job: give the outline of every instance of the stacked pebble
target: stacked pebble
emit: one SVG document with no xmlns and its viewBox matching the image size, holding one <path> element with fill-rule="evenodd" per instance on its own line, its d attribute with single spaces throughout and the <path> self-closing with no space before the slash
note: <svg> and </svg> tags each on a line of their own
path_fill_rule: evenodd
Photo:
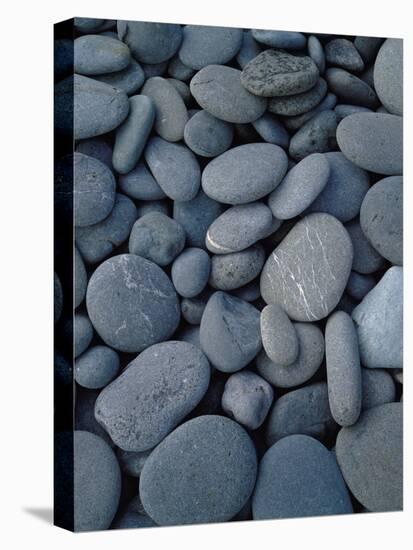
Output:
<svg viewBox="0 0 413 550">
<path fill-rule="evenodd" d="M 361 37 L 349 38 L 293 32 L 118 21 L 76 19 L 74 113 L 76 148 L 74 155 L 75 285 L 76 425 L 75 446 L 75 530 L 85 530 L 317 515 L 402 509 L 402 407 L 401 403 L 403 246 L 402 231 L 402 40 Z M 56 84 L 56 126 L 64 129 L 67 122 L 64 104 L 72 85 L 65 77 Z M 55 284 L 57 325 L 66 300 L 57 276 Z M 64 176 L 58 178 L 57 201 L 64 202 Z"/>
</svg>

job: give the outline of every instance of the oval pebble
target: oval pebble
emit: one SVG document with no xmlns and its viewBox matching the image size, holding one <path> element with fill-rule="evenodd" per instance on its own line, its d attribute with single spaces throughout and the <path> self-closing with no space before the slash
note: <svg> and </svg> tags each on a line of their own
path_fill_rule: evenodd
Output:
<svg viewBox="0 0 413 550">
<path fill-rule="evenodd" d="M 265 307 L 261 312 L 260 324 L 262 341 L 265 352 L 271 361 L 275 362 L 277 365 L 285 367 L 295 362 L 298 356 L 299 350 L 299 342 L 295 328 L 284 311 L 277 304 L 272 304 Z"/>
<path fill-rule="evenodd" d="M 211 266 L 211 261 L 209 255 L 202 249 L 189 247 L 184 250 L 174 261 L 172 265 L 171 274 L 172 281 L 178 293 L 182 296 L 188 298 L 194 297 L 201 293 L 207 284 L 209 278 Z"/>
<path fill-rule="evenodd" d="M 129 96 L 137 92 L 143 84 L 145 80 L 145 75 L 142 68 L 138 62 L 132 59 L 131 58 L 130 64 L 123 70 L 102 75 L 95 75 L 94 79 L 107 84 L 124 92 Z"/>
<path fill-rule="evenodd" d="M 89 282 L 86 299 L 89 316 L 96 330 L 105 343 L 117 350 L 129 352 L 138 352 L 155 343 L 169 338 L 175 331 L 179 323 L 180 313 L 177 295 L 169 278 L 156 264 L 138 256 L 129 254 L 123 254 L 111 258 L 103 262 L 93 273 Z"/>
<path fill-rule="evenodd" d="M 187 146 L 195 153 L 203 157 L 214 157 L 223 153 L 230 147 L 233 137 L 233 127 L 228 123 L 215 117 L 203 109 L 192 116 L 185 126 L 184 133 L 184 140 Z"/>
<path fill-rule="evenodd" d="M 186 66 L 181 60 L 177 54 L 168 64 L 168 73 L 171 77 L 182 81 L 186 81 L 190 80 L 196 71 L 190 67 Z"/>
<path fill-rule="evenodd" d="M 353 260 L 352 269 L 357 272 L 363 274 L 368 274 L 373 273 L 383 267 L 385 261 L 383 257 L 375 250 L 366 237 L 362 229 L 358 220 L 357 219 L 350 222 L 345 225 L 351 239 L 353 247 Z"/>
<path fill-rule="evenodd" d="M 392 377 L 385 369 L 375 369 L 361 368 L 362 378 L 362 409 L 365 410 L 370 409 L 377 406 L 396 401 L 396 388 Z"/>
<path fill-rule="evenodd" d="M 300 115 L 288 117 L 283 118 L 283 122 L 284 126 L 291 132 L 295 132 L 299 129 L 316 115 L 324 111 L 331 110 L 335 108 L 337 102 L 337 98 L 334 94 L 328 93 L 322 101 L 315 107 L 309 111 Z"/>
<path fill-rule="evenodd" d="M 146 201 L 151 201 L 165 198 L 166 196 L 156 181 L 143 162 L 139 162 L 136 167 L 126 174 L 119 176 L 118 181 L 120 190 L 131 198 Z"/>
<path fill-rule="evenodd" d="M 251 32 L 254 39 L 263 44 L 274 48 L 293 49 L 303 49 L 306 45 L 306 38 L 302 33 L 289 31 L 266 30 L 254 29 Z"/>
<path fill-rule="evenodd" d="M 290 137 L 284 125 L 272 114 L 267 112 L 264 115 L 252 123 L 255 130 L 262 138 L 265 142 L 277 145 L 284 148 L 288 148 Z"/>
<path fill-rule="evenodd" d="M 319 78 L 316 84 L 311 89 L 301 93 L 292 95 L 271 98 L 268 105 L 268 110 L 272 113 L 285 116 L 295 116 L 300 115 L 309 111 L 318 105 L 322 100 L 326 94 L 327 90 L 327 86 L 326 82 L 323 78 Z"/>
<path fill-rule="evenodd" d="M 115 378 L 119 370 L 119 357 L 117 353 L 107 346 L 97 345 L 89 349 L 76 359 L 74 373 L 74 377 L 77 383 L 86 388 L 91 389 L 98 389 L 104 387 Z"/>
<path fill-rule="evenodd" d="M 74 356 L 75 358 L 82 354 L 89 346 L 92 340 L 93 336 L 93 327 L 87 314 L 83 313 L 76 313 L 74 317 L 73 328 L 74 352 Z"/>
<path fill-rule="evenodd" d="M 257 56 L 261 52 L 261 48 L 258 42 L 254 38 L 250 30 L 244 30 L 243 35 L 241 47 L 236 56 L 236 60 L 241 69 L 250 61 Z"/>
<path fill-rule="evenodd" d="M 228 254 L 213 255 L 211 259 L 211 269 L 209 281 L 209 285 L 213 288 L 226 291 L 231 290 L 238 289 L 249 283 L 259 275 L 264 264 L 266 255 L 262 245 L 258 243 L 244 250 Z"/>
<path fill-rule="evenodd" d="M 206 523 L 227 521 L 236 515 L 243 507 L 252 493 L 256 478 L 257 462 L 254 445 L 245 430 L 235 422 L 227 418 L 214 415 L 206 415 L 191 420 L 180 426 L 165 439 L 151 454 L 145 464 L 140 478 L 139 493 L 146 512 L 159 525 L 168 525 Z"/>
<path fill-rule="evenodd" d="M 379 104 L 376 94 L 373 89 L 365 82 L 356 76 L 340 68 L 328 68 L 325 75 L 330 91 L 337 95 L 343 102 L 375 109 Z"/>
<path fill-rule="evenodd" d="M 333 110 L 325 110 L 318 113 L 302 126 L 293 136 L 290 141 L 289 150 L 289 154 L 294 160 L 299 161 L 313 153 L 323 153 L 328 152 L 336 148 L 336 135 L 338 120 L 337 116 Z"/>
<path fill-rule="evenodd" d="M 73 41 L 74 53 L 74 72 L 86 75 L 99 75 L 123 70 L 129 65 L 131 58 L 129 49 L 123 42 L 106 36 L 96 35 L 85 35 L 77 38 Z"/>
<path fill-rule="evenodd" d="M 353 42 L 344 38 L 337 38 L 328 42 L 325 47 L 326 62 L 330 65 L 334 65 L 346 70 L 353 72 L 361 72 L 364 68 L 364 63 L 362 58 L 356 48 Z"/>
<path fill-rule="evenodd" d="M 374 84 L 378 97 L 388 112 L 397 115 L 403 115 L 403 42 L 401 39 L 389 38 L 382 45 L 377 55 L 374 65 Z"/>
<path fill-rule="evenodd" d="M 308 45 L 308 53 L 318 67 L 320 74 L 323 74 L 325 70 L 325 66 L 326 62 L 324 50 L 322 45 L 319 39 L 316 36 L 312 35 L 308 37 L 307 47 Z"/>
<path fill-rule="evenodd" d="M 167 80 L 178 92 L 184 102 L 186 106 L 190 105 L 192 101 L 192 97 L 190 91 L 189 86 L 185 83 L 179 80 L 172 78 L 167 78 Z M 189 115 L 188 113 L 188 117 L 189 119 Z"/>
<path fill-rule="evenodd" d="M 77 248 L 74 246 L 74 307 L 77 308 L 83 301 L 86 294 L 87 282 L 87 275 L 83 259 L 80 254 Z M 62 299 L 63 301 L 63 294 Z"/>
</svg>

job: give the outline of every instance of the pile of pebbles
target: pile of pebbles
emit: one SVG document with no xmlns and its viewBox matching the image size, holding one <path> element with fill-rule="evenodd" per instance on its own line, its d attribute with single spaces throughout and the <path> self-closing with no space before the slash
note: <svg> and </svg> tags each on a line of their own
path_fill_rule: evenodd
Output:
<svg viewBox="0 0 413 550">
<path fill-rule="evenodd" d="M 74 78 L 74 157 L 62 159 L 55 169 L 59 175 L 68 161 L 74 164 L 76 419 L 74 466 L 75 530 L 171 525 L 402 510 L 402 321 L 403 317 L 402 170 L 402 40 L 171 24 L 75 19 L 74 76 L 65 74 L 64 59 L 70 44 L 64 39 L 56 42 L 56 57 L 62 60 L 62 74 L 56 85 L 56 126 L 65 126 L 65 102 Z M 57 331 L 68 323 L 62 314 L 65 297 L 57 272 L 55 282 Z M 68 360 L 60 356 L 58 363 L 63 371 Z"/>
</svg>

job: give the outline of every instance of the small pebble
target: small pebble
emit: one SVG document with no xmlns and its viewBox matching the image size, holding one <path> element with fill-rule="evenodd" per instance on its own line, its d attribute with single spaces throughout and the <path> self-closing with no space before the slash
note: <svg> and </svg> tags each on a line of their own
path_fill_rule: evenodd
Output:
<svg viewBox="0 0 413 550">
<path fill-rule="evenodd" d="M 233 127 L 228 123 L 213 116 L 206 111 L 201 110 L 192 116 L 185 126 L 184 133 L 184 140 L 187 146 L 195 153 L 203 157 L 214 157 L 219 155 L 226 151 L 231 145 L 233 138 Z"/>
<path fill-rule="evenodd" d="M 308 112 L 319 104 L 325 96 L 327 91 L 327 86 L 326 82 L 323 78 L 319 78 L 317 82 L 310 90 L 297 94 L 271 98 L 269 102 L 268 109 L 270 112 L 278 115 L 289 116 L 296 116 Z"/>
<path fill-rule="evenodd" d="M 172 58 L 168 65 L 168 73 L 171 77 L 182 81 L 186 81 L 190 80 L 196 71 L 190 67 L 186 66 L 181 60 L 177 54 L 174 58 Z"/>
<path fill-rule="evenodd" d="M 206 306 L 206 301 L 200 298 L 183 298 L 181 301 L 181 310 L 182 316 L 185 321 L 191 325 L 200 325 L 201 319 Z M 197 344 L 199 346 L 199 340 Z"/>
<path fill-rule="evenodd" d="M 88 316 L 83 313 L 76 313 L 74 317 L 73 327 L 74 351 L 74 356 L 75 358 L 82 354 L 89 346 L 92 340 L 93 336 L 93 327 Z"/>
<path fill-rule="evenodd" d="M 265 352 L 271 361 L 282 367 L 286 367 L 296 361 L 299 351 L 299 341 L 294 326 L 289 319 L 285 312 L 276 304 L 267 305 L 262 311 L 260 321 L 262 341 Z"/>
<path fill-rule="evenodd" d="M 325 75 L 330 91 L 337 95 L 343 102 L 375 109 L 379 103 L 376 95 L 373 89 L 365 82 L 356 76 L 340 68 L 328 68 Z"/>
<path fill-rule="evenodd" d="M 354 255 L 353 256 L 353 260 L 352 269 L 357 272 L 363 274 L 370 274 L 375 272 L 384 266 L 384 258 L 375 250 L 367 239 L 362 229 L 358 220 L 353 220 L 345 225 L 352 242 Z"/>
<path fill-rule="evenodd" d="M 171 274 L 172 281 L 179 295 L 186 298 L 192 298 L 200 294 L 207 284 L 209 278 L 211 267 L 211 261 L 209 256 L 203 249 L 195 248 L 186 248 L 174 261 L 172 265 Z"/>
<path fill-rule="evenodd" d="M 287 131 L 283 125 L 273 114 L 266 112 L 264 115 L 252 123 L 254 128 L 264 141 L 284 148 L 288 148 L 290 138 Z"/>
<path fill-rule="evenodd" d="M 250 61 L 262 52 L 259 44 L 254 38 L 250 30 L 244 30 L 243 35 L 241 47 L 236 56 L 237 64 L 242 68 Z"/>
<path fill-rule="evenodd" d="M 303 49 L 306 45 L 306 37 L 302 34 L 298 32 L 287 31 L 267 30 L 253 29 L 251 32 L 254 39 L 263 44 L 274 48 L 293 49 Z"/>
<path fill-rule="evenodd" d="M 114 379 L 118 373 L 119 369 L 119 357 L 117 353 L 109 347 L 99 345 L 90 348 L 76 359 L 75 365 L 74 376 L 77 383 L 86 388 L 91 389 L 97 389 L 102 388 Z"/>
<path fill-rule="evenodd" d="M 364 63 L 362 58 L 356 48 L 353 42 L 347 39 L 342 38 L 338 38 L 332 40 L 326 44 L 325 49 L 326 60 L 329 65 L 333 65 L 352 72 L 361 72 L 364 68 Z"/>
<path fill-rule="evenodd" d="M 318 113 L 307 122 L 295 133 L 291 139 L 289 147 L 289 154 L 294 160 L 299 161 L 313 153 L 324 153 L 336 149 L 336 133 L 338 121 L 335 112 L 331 110 L 326 110 Z"/>
<path fill-rule="evenodd" d="M 101 75 L 95 75 L 94 79 L 107 84 L 124 92 L 130 96 L 136 93 L 142 86 L 145 80 L 145 75 L 142 68 L 138 62 L 132 59 L 131 58 L 130 64 L 125 68 L 123 70 Z"/>
<path fill-rule="evenodd" d="M 211 259 L 211 269 L 209 281 L 209 285 L 213 288 L 226 291 L 230 290 L 239 289 L 239 290 L 258 276 L 265 262 L 265 252 L 263 247 L 259 242 L 249 248 L 237 252 L 226 254 L 213 255 Z M 259 290 L 257 298 L 259 297 Z"/>
<path fill-rule="evenodd" d="M 75 39 L 73 43 L 74 47 L 74 71 L 79 74 L 90 75 L 99 75 L 123 70 L 129 65 L 131 58 L 129 48 L 122 42 L 106 36 L 96 35 L 85 35 Z"/>
<path fill-rule="evenodd" d="M 131 198 L 146 201 L 150 201 L 162 199 L 166 197 L 165 194 L 143 162 L 139 162 L 134 169 L 133 169 L 126 174 L 119 176 L 118 181 L 120 190 Z"/>
<path fill-rule="evenodd" d="M 396 388 L 392 377 L 385 369 L 375 369 L 361 368 L 362 378 L 362 409 L 365 410 L 370 409 L 377 406 L 396 401 Z M 392 372 L 396 371 L 394 368 Z"/>
<path fill-rule="evenodd" d="M 318 67 L 320 74 L 323 74 L 325 70 L 325 66 L 326 62 L 324 50 L 322 45 L 319 39 L 316 36 L 312 35 L 308 37 L 307 47 L 308 45 L 308 53 Z"/>
</svg>

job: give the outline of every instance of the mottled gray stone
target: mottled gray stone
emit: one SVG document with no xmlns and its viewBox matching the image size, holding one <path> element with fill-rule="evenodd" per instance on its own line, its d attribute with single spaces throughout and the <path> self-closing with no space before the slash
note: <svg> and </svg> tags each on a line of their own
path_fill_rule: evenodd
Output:
<svg viewBox="0 0 413 550">
<path fill-rule="evenodd" d="M 373 109 L 377 107 L 379 103 L 376 95 L 373 89 L 365 82 L 356 76 L 340 68 L 328 68 L 325 74 L 326 79 L 330 90 L 346 103 L 359 105 Z"/>
<path fill-rule="evenodd" d="M 184 250 L 174 261 L 172 265 L 171 274 L 172 281 L 178 293 L 182 296 L 188 298 L 194 297 L 201 293 L 207 284 L 209 278 L 211 267 L 211 261 L 209 256 L 206 251 L 202 249 L 189 247 Z"/>
<path fill-rule="evenodd" d="M 195 70 L 190 67 L 186 66 L 181 60 L 177 54 L 168 64 L 168 73 L 171 77 L 182 81 L 186 81 L 190 80 L 195 73 Z"/>
<path fill-rule="evenodd" d="M 199 165 L 195 156 L 189 148 L 181 144 L 171 143 L 158 137 L 154 137 L 150 139 L 144 153 L 145 159 L 152 174 L 159 185 L 167 196 L 173 200 L 186 201 L 193 199 L 199 191 L 201 174 Z"/>
<path fill-rule="evenodd" d="M 255 448 L 246 431 L 235 422 L 222 416 L 206 415 L 191 420 L 180 426 L 161 443 L 152 453 L 145 464 L 140 478 L 139 491 L 144 508 L 150 517 L 159 525 L 171 525 L 221 522 L 229 520 L 241 510 L 251 495 L 256 480 L 257 462 Z"/>
<path fill-rule="evenodd" d="M 112 162 L 112 147 L 106 142 L 104 138 L 100 137 L 97 137 L 88 139 L 79 142 L 76 147 L 76 152 L 81 153 L 84 155 L 95 158 L 107 166 L 111 170 L 113 169 Z"/>
<path fill-rule="evenodd" d="M 63 292 L 61 283 L 58 275 L 54 271 L 54 324 L 60 319 L 63 307 Z M 85 289 L 86 284 L 83 288 Z"/>
<path fill-rule="evenodd" d="M 91 276 L 88 287 L 86 299 L 89 316 L 96 330 L 106 344 L 120 351 L 138 352 L 155 343 L 168 339 L 175 331 L 179 323 L 180 315 L 178 298 L 169 277 L 156 264 L 138 256 L 130 254 L 123 254 L 109 259 L 102 263 Z"/>
<path fill-rule="evenodd" d="M 399 403 L 388 403 L 365 411 L 354 426 L 343 428 L 337 436 L 336 449 L 336 454 L 339 465 L 347 485 L 352 493 L 362 505 L 372 512 L 393 511 L 402 510 L 403 506 L 403 406 Z"/>
<path fill-rule="evenodd" d="M 337 98 L 334 94 L 328 93 L 325 97 L 316 107 L 305 113 L 292 117 L 284 117 L 283 122 L 284 126 L 291 132 L 295 132 L 299 129 L 316 115 L 324 111 L 331 110 L 335 108 L 337 102 Z"/>
<path fill-rule="evenodd" d="M 287 31 L 269 30 L 253 29 L 251 32 L 253 37 L 259 42 L 263 44 L 274 48 L 293 49 L 301 49 L 306 47 L 306 37 L 302 34 L 298 32 Z"/>
<path fill-rule="evenodd" d="M 253 143 L 239 146 L 233 148 L 214 159 L 207 165 L 202 174 L 202 186 L 205 193 L 217 201 L 233 205 L 247 203 L 260 199 L 271 192 L 281 181 L 287 170 L 288 161 L 286 153 L 279 146 L 267 143 Z"/>
<path fill-rule="evenodd" d="M 261 48 L 258 42 L 256 42 L 250 30 L 244 30 L 243 35 L 241 47 L 239 51 L 236 56 L 236 60 L 241 69 L 250 61 L 254 58 L 261 53 Z"/>
<path fill-rule="evenodd" d="M 260 324 L 260 313 L 254 306 L 231 295 L 218 291 L 213 294 L 208 302 L 201 320 L 200 331 L 201 347 L 213 365 L 222 372 L 235 372 L 246 366 L 257 354 L 261 347 Z"/>
<path fill-rule="evenodd" d="M 271 112 L 278 115 L 289 116 L 295 116 L 300 115 L 309 111 L 318 105 L 322 100 L 326 94 L 327 90 L 327 85 L 325 80 L 320 77 L 315 85 L 311 89 L 301 93 L 292 95 L 271 98 L 269 102 L 268 109 Z"/>
<path fill-rule="evenodd" d="M 348 280 L 346 288 L 346 292 L 353 298 L 358 301 L 361 301 L 368 292 L 376 285 L 376 281 L 374 277 L 370 275 L 364 275 L 359 273 L 355 271 L 352 271 Z"/>
<path fill-rule="evenodd" d="M 225 121 L 235 123 L 248 123 L 256 120 L 263 115 L 267 105 L 267 101 L 263 98 L 255 96 L 245 89 L 241 83 L 241 71 L 228 66 L 216 65 L 210 65 L 200 70 L 192 79 L 190 83 L 190 89 L 192 94 L 199 105 L 214 116 Z"/>
<path fill-rule="evenodd" d="M 296 361 L 299 351 L 299 342 L 295 328 L 284 311 L 277 304 L 272 304 L 265 307 L 261 312 L 260 324 L 261 328 L 261 336 L 264 350 L 271 361 L 282 367 L 286 367 Z"/>
<path fill-rule="evenodd" d="M 326 44 L 325 49 L 326 60 L 328 64 L 337 66 L 343 69 L 353 72 L 361 72 L 364 68 L 364 63 L 362 58 L 354 45 L 354 43 L 347 39 L 343 38 L 336 38 Z"/>
<path fill-rule="evenodd" d="M 232 142 L 233 136 L 233 129 L 232 125 L 215 117 L 203 109 L 192 116 L 185 126 L 184 133 L 184 140 L 188 147 L 196 154 L 205 157 L 214 157 L 221 154 L 229 148 Z"/>
<path fill-rule="evenodd" d="M 325 70 L 325 66 L 326 62 L 324 50 L 322 45 L 319 39 L 316 36 L 312 35 L 308 37 L 307 45 L 308 47 L 308 53 L 318 67 L 320 74 L 323 74 Z"/>
<path fill-rule="evenodd" d="M 374 84 L 376 92 L 380 100 L 388 112 L 397 115 L 403 115 L 403 39 L 388 38 L 381 47 L 377 55 L 374 65 Z"/>
<path fill-rule="evenodd" d="M 106 442 L 96 435 L 85 431 L 75 431 L 73 438 L 73 461 L 74 531 L 90 531 L 108 529 L 116 513 L 119 501 L 121 489 L 121 478 L 120 469 L 115 454 Z"/>
<path fill-rule="evenodd" d="M 129 65 L 131 58 L 129 48 L 122 42 L 109 37 L 98 35 L 86 35 L 74 39 L 74 71 L 79 74 L 90 75 L 99 75 L 123 70 Z"/>
<path fill-rule="evenodd" d="M 367 294 L 359 305 L 354 310 L 352 316 L 357 328 L 362 366 L 373 368 L 403 368 L 403 268 L 394 266 L 388 270 L 374 288 Z"/>
<path fill-rule="evenodd" d="M 253 496 L 252 504 L 253 520 L 284 518 L 296 518 L 323 515 L 346 514 L 353 512 L 350 497 L 335 458 L 322 444 L 310 437 L 303 435 L 293 435 L 278 442 L 268 450 L 261 461 L 256 485 Z"/>
<path fill-rule="evenodd" d="M 135 477 L 139 477 L 143 468 L 144 464 L 152 451 L 152 449 L 145 451 L 139 452 L 125 451 L 117 447 L 117 457 L 119 461 L 120 466 L 123 472 L 129 476 Z"/>
<path fill-rule="evenodd" d="M 181 301 L 181 314 L 185 321 L 191 325 L 199 325 L 201 321 L 203 313 L 205 309 L 206 305 L 206 300 L 199 298 L 183 298 Z"/>
<path fill-rule="evenodd" d="M 129 65 L 121 71 L 119 71 L 102 75 L 95 75 L 94 79 L 107 84 L 124 92 L 129 96 L 137 92 L 144 82 L 145 76 L 142 68 L 138 62 L 131 58 Z"/>
<path fill-rule="evenodd" d="M 74 356 L 75 358 L 82 354 L 89 346 L 92 340 L 93 336 L 93 327 L 88 316 L 84 313 L 76 313 L 74 317 L 73 329 L 74 351 Z"/>
<path fill-rule="evenodd" d="M 227 380 L 222 397 L 222 407 L 225 413 L 232 418 L 249 429 L 254 430 L 261 426 L 265 419 L 273 402 L 274 394 L 272 387 L 262 378 L 253 372 L 244 370 L 233 374 Z"/>
<path fill-rule="evenodd" d="M 119 356 L 114 350 L 106 346 L 98 345 L 90 348 L 77 358 L 75 363 L 74 376 L 77 383 L 82 386 L 89 389 L 98 389 L 104 387 L 115 378 L 119 370 Z"/>
<path fill-rule="evenodd" d="M 362 368 L 362 409 L 365 410 L 370 409 L 377 406 L 396 401 L 396 388 L 392 377 L 385 369 L 372 369 Z M 396 371 L 394 368 L 392 372 Z"/>
<path fill-rule="evenodd" d="M 371 244 L 377 251 L 382 256 L 394 264 L 399 265 L 403 265 L 403 179 L 400 175 L 382 179 L 371 187 L 365 197 L 361 206 L 360 215 L 360 224 L 363 232 Z"/>
<path fill-rule="evenodd" d="M 341 150 L 350 161 L 364 169 L 384 175 L 401 175 L 403 167 L 403 121 L 401 117 L 382 113 L 355 113 L 343 119 L 339 124 L 337 130 L 337 141 Z"/>
<path fill-rule="evenodd" d="M 252 123 L 254 128 L 264 141 L 284 148 L 288 148 L 290 137 L 284 125 L 272 114 L 267 112 L 264 115 Z"/>
<path fill-rule="evenodd" d="M 83 301 L 86 293 L 87 283 L 87 275 L 83 260 L 77 248 L 74 246 L 74 307 L 77 308 Z"/>
<path fill-rule="evenodd" d="M 156 181 L 143 162 L 139 162 L 134 169 L 124 175 L 120 175 L 118 181 L 120 190 L 131 198 L 146 201 L 151 201 L 165 198 L 166 196 Z"/>
<path fill-rule="evenodd" d="M 363 274 L 368 274 L 373 273 L 383 267 L 384 263 L 384 258 L 375 250 L 367 239 L 362 230 L 358 220 L 354 220 L 345 225 L 345 226 L 350 236 L 353 247 L 353 260 L 352 269 L 357 272 Z"/>
<path fill-rule="evenodd" d="M 213 255 L 211 259 L 211 269 L 209 283 L 213 288 L 226 291 L 235 289 L 239 289 L 250 282 L 258 276 L 264 264 L 266 256 L 262 245 L 258 243 L 244 250 L 228 254 L 217 255 Z"/>
<path fill-rule="evenodd" d="M 289 154 L 294 160 L 298 161 L 313 153 L 323 153 L 331 151 L 335 149 L 337 145 L 336 140 L 336 133 L 338 121 L 337 116 L 333 110 L 325 110 L 318 113 L 302 126 L 293 136 L 290 141 L 289 150 Z"/>
</svg>

